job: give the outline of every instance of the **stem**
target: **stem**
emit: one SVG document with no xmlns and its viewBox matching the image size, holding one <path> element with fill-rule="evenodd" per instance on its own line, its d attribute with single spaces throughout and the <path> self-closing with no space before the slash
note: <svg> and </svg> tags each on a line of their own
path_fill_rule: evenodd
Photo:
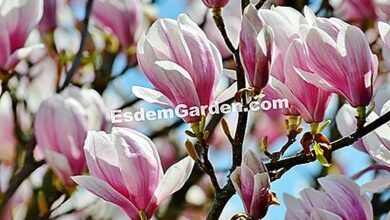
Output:
<svg viewBox="0 0 390 220">
<path fill-rule="evenodd" d="M 261 0 L 256 4 L 255 8 L 256 6 L 256 10 L 257 8 L 258 10 L 263 6 L 266 1 L 267 0 Z"/>
<path fill-rule="evenodd" d="M 88 0 L 86 6 L 86 13 L 83 22 L 83 29 L 82 29 L 80 45 L 78 52 L 77 52 L 74 60 L 70 69 L 66 74 L 66 77 L 63 86 L 59 89 L 58 93 L 59 92 L 63 90 L 70 84 L 71 80 L 77 69 L 78 68 L 81 61 L 83 51 L 85 47 L 87 39 L 88 29 L 90 18 L 91 13 L 94 0 Z"/>
<path fill-rule="evenodd" d="M 351 175 L 351 179 L 355 180 L 358 179 L 365 174 L 370 171 L 375 170 L 384 170 L 388 172 L 390 172 L 390 167 L 388 167 L 385 165 L 380 165 L 376 164 L 378 165 L 373 165 L 366 168 L 360 171 L 352 176 Z"/>
<path fill-rule="evenodd" d="M 4 194 L 2 199 L 0 202 L 0 212 L 1 214 L 3 210 L 7 203 L 12 197 L 19 187 L 23 182 L 26 179 L 38 168 L 44 164 L 44 161 L 41 161 L 37 162 L 34 160 L 33 153 L 36 144 L 35 139 L 31 142 L 31 143 L 26 153 L 23 167 L 22 167 L 10 181 L 9 186 L 7 190 Z"/>
<path fill-rule="evenodd" d="M 390 111 L 380 117 L 376 120 L 364 127 L 359 131 L 357 131 L 345 137 L 339 139 L 331 143 L 332 149 L 333 152 L 342 148 L 350 145 L 356 142 L 360 138 L 375 130 L 377 128 L 390 121 Z M 266 165 L 268 171 L 275 171 L 284 168 L 291 168 L 297 165 L 304 164 L 315 161 L 315 159 L 308 157 L 304 154 L 299 154 L 295 156 L 277 161 L 268 163 Z"/>
<path fill-rule="evenodd" d="M 219 30 L 226 44 L 229 49 L 233 54 L 236 53 L 237 50 L 233 45 L 228 36 L 224 22 L 222 17 L 222 13 L 221 8 L 213 8 L 212 11 L 213 18 L 217 27 Z"/>
<path fill-rule="evenodd" d="M 242 160 L 242 147 L 245 135 L 246 127 L 247 126 L 248 112 L 243 111 L 239 113 L 235 136 L 232 148 L 233 153 L 232 158 L 232 167 L 231 165 L 230 173 L 234 171 L 236 167 L 240 165 Z M 217 191 L 216 195 L 214 199 L 212 207 L 208 215 L 207 220 L 216 220 L 218 219 L 227 203 L 234 194 L 235 190 L 232 183 L 230 179 L 230 174 L 229 174 L 227 183 L 221 190 Z M 213 16 L 216 23 L 221 33 L 224 37 L 226 45 L 231 49 L 235 59 L 236 63 L 237 85 L 237 92 L 246 87 L 245 86 L 245 73 L 241 61 L 239 53 L 239 49 L 231 48 L 231 43 L 228 37 L 227 38 L 224 22 L 222 16 Z M 247 104 L 246 96 L 242 96 L 242 103 L 245 108 Z M 250 3 L 244 0 L 242 2 L 243 7 Z"/>
</svg>

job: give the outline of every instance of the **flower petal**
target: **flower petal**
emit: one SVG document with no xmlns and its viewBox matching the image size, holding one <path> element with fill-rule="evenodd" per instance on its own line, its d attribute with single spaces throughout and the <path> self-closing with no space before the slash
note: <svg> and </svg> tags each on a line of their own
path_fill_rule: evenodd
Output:
<svg viewBox="0 0 390 220">
<path fill-rule="evenodd" d="M 71 178 L 76 182 L 76 183 L 92 193 L 98 196 L 107 201 L 115 204 L 122 208 L 131 219 L 138 220 L 140 219 L 139 214 L 139 210 L 127 199 L 122 195 L 116 191 L 107 183 L 101 180 L 94 177 L 88 176 L 75 176 Z"/>
<path fill-rule="evenodd" d="M 158 204 L 159 204 L 169 196 L 181 188 L 188 179 L 192 171 L 194 165 L 194 161 L 191 157 L 186 157 L 170 167 L 164 175 L 160 181 L 154 194 Z"/>
<path fill-rule="evenodd" d="M 160 92 L 156 90 L 143 87 L 135 86 L 133 86 L 132 89 L 133 94 L 137 97 L 142 99 L 150 103 L 157 104 L 167 108 L 169 108 L 173 106 L 170 100 L 164 95 Z"/>
</svg>

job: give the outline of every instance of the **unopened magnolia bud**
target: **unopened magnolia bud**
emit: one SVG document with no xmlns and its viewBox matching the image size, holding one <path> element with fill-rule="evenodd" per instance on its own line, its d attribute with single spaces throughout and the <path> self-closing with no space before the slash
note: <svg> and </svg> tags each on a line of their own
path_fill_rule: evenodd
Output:
<svg viewBox="0 0 390 220">
<path fill-rule="evenodd" d="M 226 5 L 229 1 L 230 0 L 202 0 L 202 1 L 206 7 L 215 9 L 225 7 Z"/>
<path fill-rule="evenodd" d="M 230 132 L 228 124 L 224 118 L 222 118 L 221 121 L 221 125 L 225 134 L 228 136 L 230 135 Z"/>
<path fill-rule="evenodd" d="M 199 156 L 192 142 L 188 140 L 185 142 L 185 146 L 188 154 L 194 161 L 200 161 Z"/>
</svg>

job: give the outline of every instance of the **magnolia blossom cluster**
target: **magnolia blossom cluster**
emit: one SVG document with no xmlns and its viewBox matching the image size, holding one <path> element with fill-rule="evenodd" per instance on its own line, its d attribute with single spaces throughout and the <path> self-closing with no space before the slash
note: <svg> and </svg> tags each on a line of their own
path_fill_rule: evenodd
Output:
<svg viewBox="0 0 390 220">
<path fill-rule="evenodd" d="M 215 129 L 215 136 L 209 138 L 206 121 L 212 123 L 212 104 L 225 102 L 245 93 L 248 103 L 237 103 L 249 107 L 264 98 L 288 101 L 289 106 L 267 114 L 254 122 L 251 134 L 256 137 L 268 135 L 260 141 L 260 150 L 271 158 L 271 164 L 279 160 L 263 146 L 274 142 L 286 132 L 282 125 L 274 128 L 267 123 L 283 124 L 283 115 L 295 120 L 299 124 L 301 119 L 311 126 L 311 132 L 307 132 L 309 147 L 316 144 L 331 145 L 325 136 L 321 134 L 324 119 L 333 93 L 347 102 L 338 110 L 336 121 L 338 130 L 344 137 L 390 112 L 390 89 L 376 85 L 379 62 L 362 30 L 337 18 L 318 17 L 307 7 L 301 12 L 289 7 L 256 7 L 257 1 L 253 1 L 241 11 L 236 0 L 200 0 L 213 16 L 207 18 L 202 29 L 189 15 L 181 14 L 175 19 L 168 18 L 156 19 L 144 0 L 94 0 L 91 6 L 91 22 L 86 36 L 79 36 L 76 21 L 64 22 L 60 15 L 70 9 L 67 2 L 59 0 L 0 0 L 0 169 L 7 169 L 7 175 L 0 176 L 0 216 L 5 219 L 15 219 L 15 205 L 37 207 L 41 218 L 51 218 L 67 204 L 60 197 L 53 201 L 47 187 L 52 185 L 55 197 L 58 192 L 66 197 L 82 188 L 102 199 L 119 207 L 128 218 L 135 220 L 153 219 L 159 208 L 190 179 L 190 175 L 203 171 L 210 176 L 218 198 L 225 192 L 219 188 L 220 175 L 215 174 L 209 158 L 209 146 L 223 145 L 220 136 L 227 136 L 228 144 L 236 144 L 237 140 L 232 137 L 228 123 L 224 119 L 220 130 Z M 200 114 L 187 114 L 181 119 L 193 129 L 185 133 L 197 140 L 196 144 L 186 141 L 188 157 L 184 156 L 184 149 L 170 143 L 171 134 L 159 141 L 153 140 L 141 132 L 146 126 L 139 123 L 114 128 L 109 119 L 109 108 L 117 108 L 109 93 L 118 88 L 114 82 L 128 71 L 116 75 L 112 73 L 124 56 L 129 68 L 137 65 L 154 88 L 135 86 L 127 89 L 135 96 L 164 108 L 194 107 L 202 110 Z M 301 191 L 299 198 L 284 194 L 284 200 L 287 208 L 286 219 L 354 219 L 373 220 L 373 208 L 366 192 L 390 187 L 387 176 L 383 176 L 360 188 L 352 179 L 341 175 L 329 175 L 318 179 L 321 190 L 309 188 Z M 265 217 L 270 206 L 279 204 L 276 193 L 271 191 L 271 182 L 280 177 L 278 173 L 270 172 L 258 153 L 251 149 L 242 152 L 227 178 L 229 190 L 225 196 L 237 193 L 243 204 L 245 218 L 260 219 Z M 354 144 L 356 148 L 369 154 L 386 171 L 390 166 L 390 124 L 386 122 Z M 384 1 L 345 1 L 336 13 L 348 21 L 368 17 L 381 18 L 387 14 Z M 384 62 L 390 65 L 390 25 L 379 21 L 378 26 Z M 19 190 L 12 191 L 15 186 L 7 184 L 18 180 L 14 175 L 21 175 L 43 163 L 48 165 L 33 173 L 30 179 L 22 184 Z M 72 28 L 78 38 L 86 37 L 81 53 L 69 48 L 73 40 L 60 37 Z M 188 201 L 192 193 L 208 196 L 208 188 L 196 183 L 185 196 Z M 67 85 L 65 79 L 72 70 L 74 56 L 82 65 L 72 74 L 74 85 Z M 69 218 L 95 218 L 79 211 Z M 237 68 L 237 76 L 223 67 Z M 153 122 L 146 134 L 161 124 Z M 85 4 L 85 1 L 70 1 L 72 5 Z M 229 37 L 234 39 L 232 45 L 224 45 Z M 191 199 L 200 206 L 207 202 Z M 193 171 L 195 163 L 201 168 Z M 238 130 L 247 125 L 238 124 Z M 226 17 L 220 12 L 226 9 Z M 219 30 L 228 36 L 220 36 Z M 13 193 L 13 198 L 5 198 Z"/>
</svg>

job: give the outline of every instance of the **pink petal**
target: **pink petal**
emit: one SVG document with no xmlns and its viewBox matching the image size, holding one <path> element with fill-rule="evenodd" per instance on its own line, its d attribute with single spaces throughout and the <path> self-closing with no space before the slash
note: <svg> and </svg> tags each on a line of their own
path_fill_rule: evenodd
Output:
<svg viewBox="0 0 390 220">
<path fill-rule="evenodd" d="M 343 72 L 347 80 L 350 93 L 349 98 L 352 106 L 364 106 L 368 105 L 371 100 L 372 95 L 373 77 L 371 58 L 371 51 L 367 40 L 365 35 L 359 28 L 352 26 L 348 26 L 347 28 L 341 31 L 339 35 L 337 40 L 338 48 L 341 52 L 344 58 L 344 68 Z M 374 67 L 375 70 L 378 67 Z"/>
<path fill-rule="evenodd" d="M 73 181 L 69 178 L 74 175 L 80 174 L 82 173 L 75 173 L 73 172 L 68 160 L 65 156 L 61 154 L 54 151 L 48 150 L 50 149 L 45 149 L 44 154 L 45 154 L 45 158 L 50 167 L 52 168 L 54 172 L 60 179 L 64 184 L 70 186 L 74 185 Z"/>
<path fill-rule="evenodd" d="M 87 164 L 91 175 L 104 181 L 111 185 L 114 189 L 128 199 L 128 192 L 121 173 L 119 166 L 118 156 L 115 151 L 114 144 L 112 141 L 110 136 L 104 132 L 100 132 L 90 131 L 85 141 L 84 147 Z"/>
<path fill-rule="evenodd" d="M 116 191 L 107 183 L 101 180 L 94 177 L 88 176 L 75 176 L 71 178 L 76 182 L 76 183 L 92 193 L 98 196 L 107 201 L 115 204 L 122 208 L 131 219 L 136 220 L 140 220 L 139 211 L 134 204 L 133 204 L 127 199 L 122 195 Z"/>
<path fill-rule="evenodd" d="M 339 216 L 331 212 L 321 209 L 315 208 L 310 214 L 310 220 L 341 220 L 343 219 Z"/>
<path fill-rule="evenodd" d="M 140 209 L 145 210 L 151 200 L 163 173 L 159 156 L 156 148 L 149 138 L 139 132 L 126 128 L 113 128 L 112 134 L 112 138 L 119 160 L 119 166 L 127 189 L 130 195 L 130 200 Z"/>
<path fill-rule="evenodd" d="M 362 185 L 360 190 L 362 194 L 368 192 L 372 193 L 376 193 L 381 192 L 390 188 L 390 177 L 386 176 L 379 176 L 372 181 L 364 184 L 365 185 Z"/>
<path fill-rule="evenodd" d="M 354 182 L 350 179 L 344 176 L 338 175 L 328 175 L 327 177 L 319 178 L 318 180 L 321 185 L 324 189 L 329 195 L 336 203 L 339 207 L 343 207 L 343 211 L 347 214 L 341 217 L 345 218 L 349 218 L 359 220 L 369 220 L 373 219 L 373 211 L 371 203 L 367 195 L 361 195 L 359 186 Z"/>
</svg>

